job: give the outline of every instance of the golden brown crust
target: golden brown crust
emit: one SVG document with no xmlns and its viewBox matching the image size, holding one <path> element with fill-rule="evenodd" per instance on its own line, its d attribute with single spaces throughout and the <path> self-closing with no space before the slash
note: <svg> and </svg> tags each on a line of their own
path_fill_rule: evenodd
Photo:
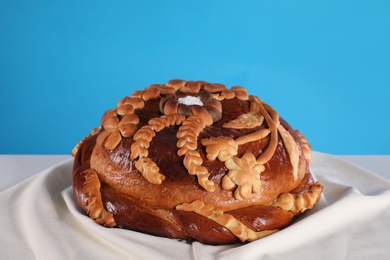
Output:
<svg viewBox="0 0 390 260">
<path fill-rule="evenodd" d="M 116 225 L 114 218 L 112 213 L 107 211 L 104 207 L 101 196 L 100 189 L 101 185 L 97 173 L 92 169 L 87 169 L 80 174 L 85 180 L 83 184 L 83 188 L 82 192 L 88 197 L 87 202 L 86 213 L 99 224 L 109 227 L 112 227 Z"/>
<path fill-rule="evenodd" d="M 245 88 L 236 86 L 229 89 L 224 84 L 213 84 L 201 81 L 191 82 L 180 80 L 172 80 L 165 84 L 154 84 L 119 101 L 116 107 L 103 115 L 100 128 L 81 141 L 72 152 L 75 157 L 73 176 L 74 193 L 81 208 L 100 224 L 107 226 L 117 226 L 160 236 L 199 241 L 212 244 L 223 244 L 256 240 L 286 227 L 293 217 L 313 207 L 320 198 L 322 186 L 314 182 L 308 169 L 310 147 L 303 135 L 291 128 L 274 109 L 256 97 L 249 96 Z"/>
</svg>

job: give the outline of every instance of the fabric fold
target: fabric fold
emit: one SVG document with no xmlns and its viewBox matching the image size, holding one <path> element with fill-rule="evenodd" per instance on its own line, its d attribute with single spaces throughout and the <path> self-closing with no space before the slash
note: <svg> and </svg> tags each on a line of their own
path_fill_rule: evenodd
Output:
<svg viewBox="0 0 390 260">
<path fill-rule="evenodd" d="M 324 186 L 323 196 L 316 207 L 295 219 L 292 225 L 270 236 L 251 243 L 220 246 L 205 245 L 197 242 L 190 244 L 183 242 L 116 228 L 112 229 L 99 226 L 82 213 L 75 201 L 72 190 L 72 158 L 50 168 L 15 186 L 0 193 L 0 220 L 3 224 L 0 233 L 0 251 L 3 259 L 87 259 L 91 258 L 144 259 L 268 259 L 364 259 L 371 257 L 378 259 L 386 259 L 390 254 L 390 182 L 366 170 L 330 155 L 313 151 L 311 168 L 319 182 Z"/>
</svg>

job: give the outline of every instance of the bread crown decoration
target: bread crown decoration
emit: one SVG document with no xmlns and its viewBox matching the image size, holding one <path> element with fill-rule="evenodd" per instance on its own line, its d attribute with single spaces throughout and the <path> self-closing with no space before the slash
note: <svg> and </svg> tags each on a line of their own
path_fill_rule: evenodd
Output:
<svg viewBox="0 0 390 260">
<path fill-rule="evenodd" d="M 213 192 L 215 188 L 214 182 L 209 179 L 210 174 L 203 164 L 203 160 L 197 150 L 199 134 L 207 127 L 221 120 L 223 114 L 221 100 L 237 98 L 241 100 L 247 100 L 251 103 L 250 111 L 224 124 L 224 128 L 247 129 L 262 125 L 265 120 L 269 128 L 263 128 L 247 135 L 241 136 L 235 139 L 226 136 L 212 137 L 200 140 L 201 144 L 205 146 L 208 160 L 221 160 L 229 171 L 222 179 L 222 188 L 227 190 L 235 189 L 234 198 L 239 199 L 247 198 L 253 193 L 257 193 L 261 186 L 260 175 L 264 170 L 264 164 L 270 160 L 276 149 L 278 142 L 278 134 L 280 134 L 288 152 L 292 167 L 293 180 L 297 179 L 300 150 L 292 136 L 279 122 L 279 115 L 269 106 L 254 96 L 249 96 L 244 87 L 235 86 L 229 89 L 224 84 L 214 84 L 198 81 L 171 80 L 162 85 L 156 83 L 141 91 L 135 91 L 130 97 L 126 97 L 119 101 L 116 108 L 108 111 L 102 117 L 101 124 L 103 129 L 97 139 L 97 144 L 109 150 L 115 149 L 123 138 L 133 138 L 134 142 L 131 147 L 130 159 L 136 160 L 135 166 L 150 183 L 160 184 L 164 181 L 165 177 L 155 162 L 148 157 L 148 149 L 153 138 L 163 129 L 175 125 L 179 126 L 177 137 L 178 156 L 184 156 L 183 163 L 189 174 L 196 175 L 199 185 L 209 192 Z M 162 115 L 150 120 L 146 126 L 138 127 L 140 121 L 135 111 L 144 107 L 146 101 L 159 98 L 159 109 Z M 267 137 L 270 136 L 270 143 L 264 152 L 256 159 L 252 153 L 246 153 L 240 158 L 236 156 L 240 145 Z"/>
<path fill-rule="evenodd" d="M 228 170 L 222 178 L 221 187 L 226 190 L 234 190 L 233 197 L 238 200 L 250 198 L 251 194 L 260 192 L 261 186 L 261 174 L 265 169 L 265 165 L 273 156 L 277 148 L 280 136 L 287 152 L 291 165 L 291 173 L 293 181 L 298 179 L 298 165 L 301 153 L 301 146 L 306 160 L 310 161 L 310 146 L 304 136 L 295 131 L 303 146 L 298 145 L 292 135 L 280 122 L 278 113 L 255 96 L 249 96 L 244 88 L 236 86 L 229 89 L 224 84 L 212 84 L 201 81 L 172 80 L 162 85 L 156 83 L 141 91 L 136 91 L 129 97 L 125 97 L 118 102 L 116 108 L 107 111 L 102 117 L 100 129 L 94 129 L 91 135 L 98 134 L 95 144 L 108 150 L 114 150 L 121 142 L 123 138 L 132 138 L 133 142 L 130 149 L 130 159 L 135 161 L 135 167 L 149 183 L 160 185 L 165 179 L 165 174 L 161 173 L 157 164 L 149 156 L 149 147 L 154 137 L 165 128 L 178 126 L 177 136 L 177 155 L 183 157 L 183 164 L 190 175 L 195 175 L 200 186 L 208 192 L 214 192 L 216 183 L 209 179 L 210 174 L 203 164 L 203 160 L 198 150 L 198 140 L 201 132 L 207 127 L 219 122 L 223 116 L 223 109 L 220 101 L 237 98 L 249 102 L 250 106 L 249 112 L 223 124 L 223 128 L 244 129 L 258 129 L 234 139 L 229 136 L 213 136 L 201 139 L 200 144 L 205 148 L 207 160 L 220 160 Z M 250 229 L 230 214 L 215 206 L 199 200 L 188 203 L 183 203 L 175 206 L 175 210 L 191 211 L 208 218 L 227 228 L 242 241 L 253 241 L 278 231 L 277 229 L 257 231 Z M 116 225 L 113 215 L 104 208 L 100 192 L 100 182 L 97 172 L 93 169 L 87 169 L 82 173 L 85 179 L 83 190 L 87 197 L 88 214 L 100 224 L 111 227 Z M 284 193 L 268 205 L 278 207 L 293 214 L 297 214 L 313 207 L 318 200 L 322 191 L 322 186 L 316 182 L 308 191 L 300 194 Z M 150 119 L 146 125 L 139 126 L 140 120 L 136 114 L 137 109 L 143 109 L 148 101 L 158 99 L 161 116 Z M 250 152 L 246 152 L 239 158 L 238 153 L 240 145 L 264 139 L 269 138 L 267 146 L 257 158 Z M 73 149 L 72 154 L 76 154 L 81 142 Z"/>
</svg>

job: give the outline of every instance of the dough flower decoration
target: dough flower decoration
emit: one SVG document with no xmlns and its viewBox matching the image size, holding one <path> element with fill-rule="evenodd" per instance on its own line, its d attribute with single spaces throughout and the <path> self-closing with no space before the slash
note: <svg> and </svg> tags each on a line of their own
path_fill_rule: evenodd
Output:
<svg viewBox="0 0 390 260">
<path fill-rule="evenodd" d="M 203 164 L 203 160 L 198 150 L 198 137 L 205 127 L 220 121 L 222 117 L 222 106 L 220 100 L 236 98 L 242 100 L 249 100 L 251 104 L 250 111 L 238 116 L 237 118 L 223 124 L 223 128 L 244 129 L 249 129 L 260 127 L 265 120 L 268 126 L 234 139 L 228 136 L 219 136 L 202 139 L 200 143 L 206 148 L 206 159 L 211 160 L 217 160 L 224 162 L 229 171 L 222 180 L 222 188 L 228 190 L 234 190 L 234 198 L 239 199 L 248 198 L 250 194 L 258 192 L 261 186 L 260 175 L 264 168 L 264 164 L 268 162 L 275 151 L 279 133 L 286 144 L 293 167 L 292 172 L 295 180 L 297 176 L 296 172 L 299 153 L 290 134 L 279 125 L 279 116 L 274 110 L 255 97 L 249 96 L 244 88 L 237 86 L 228 89 L 222 84 L 214 84 L 198 81 L 194 82 L 190 81 L 173 80 L 164 85 L 156 84 L 152 85 L 142 91 L 135 91 L 130 97 L 126 97 L 119 101 L 116 108 L 108 111 L 102 117 L 101 131 L 97 139 L 97 144 L 109 150 L 115 149 L 123 138 L 133 137 L 134 142 L 131 146 L 130 160 L 137 160 L 135 166 L 150 183 L 161 184 L 165 177 L 160 171 L 158 164 L 148 157 L 150 144 L 155 135 L 166 127 L 178 125 L 177 140 L 178 156 L 184 156 L 183 164 L 190 175 L 197 175 L 198 183 L 206 190 L 212 193 L 215 189 L 214 182 L 208 179 L 210 174 Z M 152 118 L 147 124 L 138 129 L 139 120 L 135 109 L 143 108 L 147 101 L 158 100 L 161 117 Z M 264 152 L 257 158 L 251 153 L 246 153 L 240 158 L 236 157 L 240 145 L 259 140 L 268 136 L 270 134 L 270 144 Z"/>
<path fill-rule="evenodd" d="M 154 84 L 119 101 L 116 107 L 103 115 L 100 126 L 74 148 L 75 160 L 79 165 L 74 175 L 75 194 L 84 211 L 99 224 L 109 227 L 115 226 L 138 230 L 144 228 L 145 219 L 153 220 L 157 229 L 146 227 L 148 233 L 183 239 L 192 239 L 208 243 L 230 243 L 236 241 L 253 241 L 273 233 L 286 226 L 294 216 L 314 207 L 321 195 L 322 186 L 311 179 L 308 164 L 310 157 L 310 146 L 304 136 L 290 127 L 273 108 L 254 96 L 249 96 L 244 88 L 236 86 L 229 89 L 223 84 L 212 84 L 201 81 L 170 80 L 165 84 Z M 272 175 L 280 173 L 284 176 L 274 179 Z M 217 237 L 209 240 L 208 232 Z M 220 234 L 227 235 L 220 242 Z"/>
<path fill-rule="evenodd" d="M 206 147 L 206 151 L 207 155 L 206 156 L 208 160 L 215 160 L 217 157 L 219 161 L 220 161 L 224 162 L 229 159 L 230 159 L 234 156 L 237 155 L 238 149 L 238 144 L 230 137 L 218 136 L 220 137 L 211 137 L 207 140 L 206 138 L 201 140 L 201 144 Z"/>
<path fill-rule="evenodd" d="M 251 153 L 245 153 L 241 158 L 235 157 L 229 159 L 225 162 L 225 166 L 229 169 L 229 172 L 223 177 L 222 182 L 222 187 L 227 190 L 236 188 L 233 196 L 237 199 L 242 199 L 247 198 L 253 193 L 259 193 L 261 185 L 260 173 L 264 171 L 264 165 L 257 162 L 255 156 Z"/>
<path fill-rule="evenodd" d="M 109 150 L 115 149 L 121 141 L 123 137 L 131 137 L 138 130 L 136 125 L 140 122 L 138 116 L 131 114 L 125 114 L 122 118 L 118 117 L 117 110 L 115 109 L 108 112 L 104 118 L 103 116 L 102 125 L 104 130 L 100 133 L 97 139 L 97 144 L 104 147 Z"/>
<path fill-rule="evenodd" d="M 131 137 L 136 133 L 139 120 L 138 116 L 133 113 L 136 108 L 142 108 L 144 105 L 144 101 L 139 98 L 130 97 L 126 97 L 117 103 L 117 108 L 107 111 L 103 116 L 101 120 L 101 124 L 104 130 L 98 134 L 97 143 L 100 146 L 104 146 L 106 149 L 111 150 L 115 149 L 121 141 L 123 137 Z"/>
</svg>

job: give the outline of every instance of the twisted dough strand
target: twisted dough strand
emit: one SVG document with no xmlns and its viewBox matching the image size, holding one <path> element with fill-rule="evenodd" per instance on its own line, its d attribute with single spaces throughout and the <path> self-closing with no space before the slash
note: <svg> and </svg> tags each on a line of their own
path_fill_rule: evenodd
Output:
<svg viewBox="0 0 390 260">
<path fill-rule="evenodd" d="M 181 204 L 176 207 L 177 210 L 192 211 L 198 214 L 208 218 L 225 227 L 228 229 L 237 237 L 243 242 L 248 241 L 254 241 L 278 231 L 277 229 L 273 230 L 265 230 L 257 232 L 249 228 L 230 214 L 225 213 L 220 209 L 217 208 L 212 205 L 206 204 L 200 200 L 195 200 L 194 202 Z"/>
<path fill-rule="evenodd" d="M 101 184 L 98 176 L 95 170 L 91 169 L 88 169 L 80 174 L 85 178 L 85 182 L 83 184 L 83 191 L 87 198 L 87 214 L 99 224 L 109 227 L 114 227 L 116 224 L 112 213 L 108 212 L 104 207 L 101 196 L 100 189 Z"/>
<path fill-rule="evenodd" d="M 153 138 L 156 134 L 156 132 L 159 132 L 165 128 L 174 125 L 178 125 L 182 123 L 185 118 L 183 115 L 174 114 L 176 115 L 166 115 L 159 118 L 154 118 L 149 121 L 148 124 L 140 128 L 134 136 L 133 138 L 135 141 L 131 147 L 131 151 L 130 158 L 133 160 L 139 157 L 135 165 L 138 171 L 140 171 L 145 178 L 151 183 L 156 184 L 161 184 L 165 177 L 164 175 L 159 172 L 159 168 L 155 162 L 148 158 L 148 149 Z"/>
<path fill-rule="evenodd" d="M 198 183 L 205 189 L 210 192 L 213 192 L 215 189 L 214 183 L 207 178 L 211 175 L 206 168 L 201 165 L 203 161 L 200 155 L 196 150 L 198 145 L 197 142 L 198 136 L 203 129 L 206 125 L 204 121 L 200 118 L 195 116 L 190 116 L 183 122 L 177 134 L 178 139 L 177 146 L 179 148 L 178 153 L 179 156 L 185 155 L 184 160 L 184 165 L 191 175 L 197 175 Z"/>
<path fill-rule="evenodd" d="M 302 213 L 308 209 L 313 208 L 319 199 L 321 195 L 323 188 L 317 181 L 312 186 L 309 191 L 305 192 L 306 193 L 299 194 L 285 193 L 279 196 L 277 200 L 270 205 L 274 206 L 279 207 L 286 211 L 292 212 L 295 215 L 299 213 Z"/>
</svg>

